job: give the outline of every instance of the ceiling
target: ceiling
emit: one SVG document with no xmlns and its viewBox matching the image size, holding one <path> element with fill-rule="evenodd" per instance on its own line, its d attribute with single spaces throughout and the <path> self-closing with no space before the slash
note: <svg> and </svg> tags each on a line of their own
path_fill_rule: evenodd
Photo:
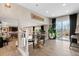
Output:
<svg viewBox="0 0 79 59">
<path fill-rule="evenodd" d="M 78 13 L 79 11 L 79 3 L 20 3 L 18 4 L 24 7 L 34 11 L 44 16 L 49 17 L 56 17 L 60 16 L 67 15 L 75 13 Z"/>
</svg>

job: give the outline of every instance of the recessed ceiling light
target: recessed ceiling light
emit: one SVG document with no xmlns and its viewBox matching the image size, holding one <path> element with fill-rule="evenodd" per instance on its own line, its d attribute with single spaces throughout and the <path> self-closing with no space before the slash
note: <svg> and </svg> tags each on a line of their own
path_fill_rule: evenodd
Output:
<svg viewBox="0 0 79 59">
<path fill-rule="evenodd" d="M 63 3 L 62 6 L 66 6 L 66 3 Z"/>
</svg>

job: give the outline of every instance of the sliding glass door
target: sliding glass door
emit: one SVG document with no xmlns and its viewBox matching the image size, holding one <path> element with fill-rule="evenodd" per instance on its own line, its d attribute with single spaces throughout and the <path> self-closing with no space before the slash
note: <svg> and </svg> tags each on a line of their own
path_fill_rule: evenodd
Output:
<svg viewBox="0 0 79 59">
<path fill-rule="evenodd" d="M 70 21 L 68 20 L 64 20 L 60 19 L 62 20 L 56 20 L 56 33 L 57 39 L 62 40 L 67 40 L 68 42 L 69 38 L 70 26 Z"/>
<path fill-rule="evenodd" d="M 62 22 L 58 20 L 56 20 L 56 37 L 60 39 L 62 36 Z"/>
</svg>

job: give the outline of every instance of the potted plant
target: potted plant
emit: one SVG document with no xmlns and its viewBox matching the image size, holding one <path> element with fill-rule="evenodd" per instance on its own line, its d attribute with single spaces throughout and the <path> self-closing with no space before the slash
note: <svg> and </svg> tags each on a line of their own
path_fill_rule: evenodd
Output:
<svg viewBox="0 0 79 59">
<path fill-rule="evenodd" d="M 49 33 L 49 37 L 50 39 L 54 39 L 55 37 L 55 28 L 51 27 L 49 27 L 48 32 Z"/>
</svg>

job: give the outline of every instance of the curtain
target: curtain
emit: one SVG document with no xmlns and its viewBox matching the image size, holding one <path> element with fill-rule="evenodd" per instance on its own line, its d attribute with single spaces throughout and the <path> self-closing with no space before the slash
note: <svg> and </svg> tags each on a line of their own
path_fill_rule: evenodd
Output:
<svg viewBox="0 0 79 59">
<path fill-rule="evenodd" d="M 75 35 L 76 28 L 77 20 L 77 14 L 73 14 L 71 15 L 70 16 L 70 37 L 71 39 L 71 35 Z"/>
</svg>

